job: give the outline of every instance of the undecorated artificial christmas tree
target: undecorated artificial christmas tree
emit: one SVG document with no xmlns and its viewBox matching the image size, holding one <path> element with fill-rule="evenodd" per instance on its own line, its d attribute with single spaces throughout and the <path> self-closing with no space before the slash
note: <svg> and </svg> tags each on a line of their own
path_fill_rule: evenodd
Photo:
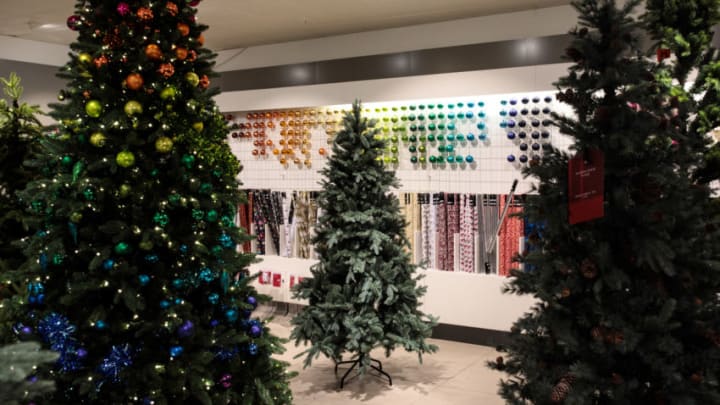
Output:
<svg viewBox="0 0 720 405">
<path fill-rule="evenodd" d="M 508 290 L 513 293 L 533 295 L 539 302 L 513 325 L 506 355 L 490 365 L 511 375 L 501 383 L 501 394 L 510 404 L 720 404 L 717 373 L 720 362 L 720 329 L 718 309 L 720 278 L 720 247 L 717 243 L 717 210 L 711 206 L 709 188 L 691 179 L 702 163 L 706 135 L 684 129 L 684 109 L 693 107 L 667 84 L 665 67 L 657 65 L 639 47 L 642 24 L 632 16 L 640 1 L 574 1 L 580 17 L 580 26 L 572 32 L 574 38 L 566 53 L 573 63 L 567 75 L 558 81 L 558 99 L 572 106 L 575 117 L 555 116 L 560 131 L 572 140 L 571 152 L 549 149 L 541 161 L 532 164 L 526 172 L 537 180 L 537 196 L 528 196 L 524 214 L 529 222 L 543 224 L 542 233 L 528 237 L 534 247 L 519 260 L 533 269 L 527 272 L 514 271 Z M 717 2 L 707 2 L 700 7 L 717 8 Z M 700 15 L 717 16 L 717 10 Z"/>
<path fill-rule="evenodd" d="M 24 205 L 16 195 L 33 178 L 33 170 L 23 165 L 25 160 L 29 159 L 39 140 L 41 133 L 41 126 L 37 118 L 40 113 L 39 107 L 30 105 L 21 101 L 23 90 L 20 79 L 15 73 L 11 73 L 8 78 L 0 78 L 6 98 L 0 98 L 0 275 L 11 270 L 17 270 L 25 259 L 20 246 L 16 244 L 21 239 L 28 236 L 31 232 L 25 222 Z M 12 314 L 7 310 L 10 306 L 2 305 L 4 299 L 21 299 L 22 284 L 0 283 L 0 343 L 14 340 L 11 330 L 11 318 L 18 314 Z"/>
<path fill-rule="evenodd" d="M 226 143 L 227 125 L 211 97 L 217 92 L 209 88 L 213 55 L 203 45 L 205 27 L 196 21 L 198 0 L 166 1 L 144 0 L 79 0 L 67 24 L 79 34 L 61 76 L 69 80 L 51 114 L 61 126 L 58 135 L 45 140 L 42 160 L 49 158 L 57 163 L 56 170 L 30 183 L 21 195 L 37 222 L 38 233 L 26 240 L 27 260 L 19 272 L 9 272 L 10 280 L 29 283 L 29 301 L 23 316 L 13 327 L 21 339 L 38 339 L 61 356 L 54 366 L 40 369 L 39 375 L 52 377 L 57 383 L 57 393 L 38 402 L 44 404 L 291 404 L 285 365 L 271 357 L 282 350 L 279 339 L 271 334 L 264 322 L 251 316 L 260 299 L 250 284 L 247 268 L 254 256 L 236 252 L 236 245 L 250 238 L 233 223 L 237 206 L 245 200 L 236 177 L 241 167 Z"/>
<path fill-rule="evenodd" d="M 399 184 L 394 172 L 386 169 L 379 157 L 384 143 L 377 135 L 374 124 L 361 116 L 361 105 L 357 101 L 343 120 L 343 128 L 335 137 L 332 154 L 321 172 L 324 178 L 318 200 L 322 215 L 319 219 L 313 240 L 320 262 L 311 269 L 313 277 L 305 279 L 295 288 L 295 298 L 308 300 L 308 305 L 292 321 L 294 328 L 290 336 L 298 343 L 310 343 L 304 353 L 306 367 L 321 353 L 338 363 L 349 354 L 351 367 L 344 376 L 355 368 L 362 374 L 373 368 L 380 372 L 383 366 L 370 356 L 372 350 L 380 346 L 388 357 L 395 348 L 417 352 L 420 359 L 423 353 L 434 353 L 438 348 L 426 341 L 436 323 L 434 317 L 423 314 L 418 307 L 427 288 L 418 286 L 417 266 L 412 263 L 407 249 L 409 244 L 404 233 L 405 219 L 401 214 L 397 197 L 390 191 Z"/>
</svg>

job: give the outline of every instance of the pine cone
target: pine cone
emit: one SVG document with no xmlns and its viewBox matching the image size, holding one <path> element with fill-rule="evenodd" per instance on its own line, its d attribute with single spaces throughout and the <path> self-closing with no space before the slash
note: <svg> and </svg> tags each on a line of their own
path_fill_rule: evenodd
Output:
<svg viewBox="0 0 720 405">
<path fill-rule="evenodd" d="M 598 272 L 597 267 L 594 262 L 587 258 L 582 261 L 581 266 L 581 272 L 584 277 L 588 279 L 592 279 L 596 277 Z"/>
<path fill-rule="evenodd" d="M 571 385 L 562 378 L 554 387 L 551 393 L 551 402 L 559 403 L 565 400 L 571 389 Z"/>
</svg>

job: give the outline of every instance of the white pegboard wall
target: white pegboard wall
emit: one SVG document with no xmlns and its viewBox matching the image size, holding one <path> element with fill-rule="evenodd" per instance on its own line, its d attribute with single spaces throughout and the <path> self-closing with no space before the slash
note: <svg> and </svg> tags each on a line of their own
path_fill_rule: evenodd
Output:
<svg viewBox="0 0 720 405">
<path fill-rule="evenodd" d="M 522 93 L 380 102 L 363 104 L 365 117 L 376 119 L 380 135 L 385 137 L 387 145 L 385 156 L 389 159 L 396 157 L 397 163 L 388 162 L 388 167 L 396 170 L 401 192 L 433 192 L 503 194 L 508 192 L 514 179 L 519 180 L 517 194 L 525 193 L 531 189 L 532 179 L 524 179 L 520 170 L 526 163 L 519 163 L 522 153 L 530 158 L 533 153 L 541 155 L 541 151 L 533 152 L 530 145 L 549 143 L 566 150 L 570 141 L 558 133 L 557 128 L 543 126 L 531 127 L 532 118 L 541 121 L 550 118 L 549 113 L 530 114 L 533 108 L 548 109 L 561 114 L 570 114 L 570 107 L 555 100 L 553 92 L 528 92 Z M 350 109 L 350 104 L 283 110 L 244 112 L 230 112 L 235 123 L 249 126 L 235 131 L 229 138 L 229 145 L 245 167 L 239 175 L 245 189 L 297 190 L 319 190 L 321 177 L 319 172 L 331 151 L 332 133 L 340 129 L 343 114 Z M 429 156 L 462 156 L 463 163 L 429 163 Z M 530 134 L 533 130 L 547 130 L 549 138 L 531 139 Z M 508 130 L 518 134 L 523 130 L 527 134 L 525 139 L 508 139 Z M 453 145 L 453 153 L 438 151 L 439 145 Z M 517 124 L 514 128 L 502 128 L 501 123 L 511 119 Z M 462 135 L 463 141 L 447 141 L 448 134 L 454 137 Z M 528 151 L 522 152 L 519 145 L 523 142 L 528 145 Z M 413 124 L 416 128 L 424 125 L 424 130 L 410 131 Z M 286 143 L 292 138 L 298 143 L 292 147 Z M 526 128 L 517 127 L 521 120 L 526 120 Z M 515 118 L 508 115 L 511 109 L 517 110 Z M 508 161 L 509 154 L 517 158 L 513 163 Z M 248 119 L 251 113 L 263 118 Z M 471 164 L 465 161 L 470 154 L 473 158 Z M 409 149 L 413 144 L 417 148 L 414 154 Z M 292 148 L 293 155 L 281 152 Z M 418 163 L 411 163 L 412 155 L 418 159 Z M 520 113 L 523 108 L 529 110 L 525 116 Z M 444 141 L 437 141 L 438 135 L 443 135 Z M 417 150 L 424 144 L 424 154 Z M 425 163 L 419 162 L 421 156 L 425 156 Z M 286 164 L 280 164 L 280 158 L 285 158 Z M 430 131 L 430 122 L 437 128 Z M 437 139 L 430 142 L 430 133 Z M 469 133 L 475 140 L 467 141 Z M 477 128 L 482 121 L 484 129 Z M 411 136 L 415 136 L 416 142 L 411 142 Z M 438 130 L 441 123 L 446 127 Z M 395 145 L 397 152 L 390 150 Z M 439 118 L 441 111 L 445 118 Z"/>
</svg>

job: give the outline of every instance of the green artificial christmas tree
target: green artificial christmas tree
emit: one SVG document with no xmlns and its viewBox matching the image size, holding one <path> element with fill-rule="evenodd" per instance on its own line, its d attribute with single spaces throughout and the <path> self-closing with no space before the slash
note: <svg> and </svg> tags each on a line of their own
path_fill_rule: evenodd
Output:
<svg viewBox="0 0 720 405">
<path fill-rule="evenodd" d="M 422 353 L 433 353 L 438 348 L 426 341 L 436 323 L 435 319 L 419 311 L 420 300 L 427 288 L 417 286 L 416 266 L 412 264 L 407 250 L 408 242 L 404 234 L 405 220 L 401 214 L 397 197 L 391 193 L 391 187 L 397 187 L 398 183 L 393 171 L 386 170 L 378 156 L 384 142 L 378 137 L 373 123 L 361 117 L 361 105 L 357 101 L 343 120 L 343 130 L 338 133 L 333 144 L 333 153 L 321 172 L 324 177 L 318 203 L 322 212 L 313 240 L 320 262 L 312 268 L 313 278 L 304 279 L 295 289 L 295 298 L 308 300 L 309 304 L 292 321 L 294 328 L 290 336 L 297 344 L 310 342 L 310 347 L 302 353 L 306 355 L 305 366 L 309 366 L 314 358 L 322 354 L 337 362 L 342 362 L 344 353 L 350 355 L 351 371 L 356 367 L 362 375 L 370 368 L 382 371 L 378 361 L 369 356 L 375 347 L 383 347 L 388 357 L 397 346 L 418 353 L 420 360 Z"/>
<path fill-rule="evenodd" d="M 18 405 L 38 396 L 53 392 L 55 388 L 54 381 L 39 380 L 34 375 L 37 366 L 54 361 L 58 358 L 58 354 L 47 350 L 40 350 L 40 345 L 35 342 L 22 342 L 0 347 L 0 402 L 4 405 Z"/>
<path fill-rule="evenodd" d="M 70 81 L 50 114 L 60 123 L 59 135 L 45 139 L 40 163 L 54 161 L 56 170 L 31 182 L 21 195 L 35 219 L 38 232 L 26 240 L 26 261 L 19 271 L 9 273 L 10 280 L 28 283 L 28 304 L 13 328 L 22 340 L 36 338 L 61 355 L 55 365 L 39 372 L 56 380 L 58 391 L 41 403 L 167 404 L 291 404 L 285 364 L 271 357 L 282 350 L 281 343 L 252 313 L 260 299 L 250 284 L 247 267 L 254 257 L 236 252 L 236 245 L 250 238 L 233 223 L 236 206 L 245 200 L 236 177 L 241 167 L 226 143 L 227 124 L 211 98 L 217 92 L 209 88 L 213 55 L 203 45 L 204 26 L 195 22 L 197 0 L 167 1 L 141 0 L 79 0 L 67 24 L 80 35 L 72 45 L 71 59 L 60 75 Z"/>
<path fill-rule="evenodd" d="M 24 205 L 16 195 L 33 177 L 33 171 L 22 163 L 30 157 L 38 142 L 41 134 L 41 126 L 36 116 L 40 113 L 39 107 L 20 102 L 23 91 L 20 78 L 12 72 L 8 78 L 0 78 L 7 100 L 0 97 L 0 275 L 19 268 L 25 260 L 21 247 L 15 244 L 21 239 L 28 236 L 30 232 L 24 220 Z M 0 342 L 10 342 L 13 338 L 10 328 L 12 316 L 16 315 L 4 310 L 3 300 L 12 298 L 19 299 L 23 285 L 2 282 L 4 278 L 0 277 Z"/>
<path fill-rule="evenodd" d="M 716 243 L 718 212 L 711 204 L 708 186 L 692 180 L 697 168 L 703 166 L 704 134 L 686 128 L 685 119 L 694 107 L 667 79 L 668 75 L 686 78 L 687 69 L 655 63 L 639 48 L 642 23 L 631 16 L 640 1 L 575 1 L 581 25 L 572 32 L 574 38 L 566 53 L 574 63 L 559 81 L 558 99 L 572 106 L 575 117 L 555 116 L 560 131 L 572 139 L 571 155 L 553 148 L 526 171 L 537 180 L 537 196 L 527 197 L 525 218 L 536 226 L 529 240 L 532 246 L 519 260 L 533 269 L 526 272 L 514 271 L 508 292 L 533 295 L 539 302 L 513 325 L 511 343 L 501 350 L 508 352 L 489 365 L 511 375 L 501 383 L 500 393 L 510 404 L 719 404 L 720 324 L 717 295 L 720 290 L 720 245 Z M 577 181 L 592 183 L 599 173 L 599 185 L 584 190 L 601 205 L 573 211 L 587 196 L 578 196 Z M 716 2 L 700 5 L 698 15 L 717 16 Z M 595 175 L 575 170 L 578 166 L 592 169 Z M 693 65 L 704 59 L 688 55 Z M 693 49 L 695 56 L 705 51 Z"/>
</svg>

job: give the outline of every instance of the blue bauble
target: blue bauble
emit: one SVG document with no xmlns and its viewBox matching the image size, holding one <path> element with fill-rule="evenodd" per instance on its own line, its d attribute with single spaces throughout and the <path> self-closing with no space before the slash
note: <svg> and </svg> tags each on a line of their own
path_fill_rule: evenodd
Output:
<svg viewBox="0 0 720 405">
<path fill-rule="evenodd" d="M 526 163 L 528 161 L 528 157 L 526 155 L 522 155 L 519 157 L 519 161 L 522 163 Z"/>
<path fill-rule="evenodd" d="M 214 328 L 215 327 L 217 327 L 220 323 L 220 321 L 215 319 L 213 319 L 212 321 L 211 319 L 210 326 Z"/>
<path fill-rule="evenodd" d="M 219 301 L 219 296 L 217 293 L 213 293 L 208 296 L 208 301 L 212 304 L 214 305 L 218 303 Z"/>
<path fill-rule="evenodd" d="M 147 285 L 150 281 L 150 276 L 143 274 L 142 274 L 138 276 L 138 279 L 141 286 L 143 286 Z"/>
<path fill-rule="evenodd" d="M 146 262 L 151 263 L 157 263 L 159 260 L 159 258 L 157 254 L 149 254 L 145 256 L 145 258 Z"/>
<path fill-rule="evenodd" d="M 507 134 L 507 138 L 511 140 L 514 139 L 515 139 L 516 135 L 513 131 L 508 131 Z"/>
<path fill-rule="evenodd" d="M 511 154 L 507 156 L 507 161 L 510 162 L 514 162 L 515 160 L 515 156 Z"/>
<path fill-rule="evenodd" d="M 160 302 L 160 306 L 162 309 L 166 309 L 170 307 L 171 305 L 171 303 L 167 300 L 163 300 Z"/>
<path fill-rule="evenodd" d="M 43 271 L 47 270 L 48 261 L 46 252 L 39 255 L 39 263 Z"/>
<path fill-rule="evenodd" d="M 181 298 L 175 298 L 174 300 L 174 304 L 176 305 L 180 305 L 184 303 L 184 300 Z"/>
<path fill-rule="evenodd" d="M 468 133 L 466 137 L 467 140 L 471 142 L 475 140 L 475 135 L 471 133 Z"/>
<path fill-rule="evenodd" d="M 103 330 L 107 328 L 107 326 L 106 322 L 102 320 L 98 320 L 95 324 L 95 327 L 100 330 Z"/>
<path fill-rule="evenodd" d="M 176 289 L 181 289 L 184 285 L 184 281 L 181 279 L 174 279 L 172 282 L 173 287 Z"/>
<path fill-rule="evenodd" d="M 172 346 L 169 351 L 172 358 L 173 357 L 177 357 L 181 355 L 183 353 L 184 349 L 182 346 Z"/>
<path fill-rule="evenodd" d="M 465 161 L 468 163 L 473 163 L 474 159 L 475 158 L 471 155 L 467 155 L 465 158 Z"/>
<path fill-rule="evenodd" d="M 204 267 L 206 268 L 201 269 L 200 274 L 199 272 L 199 277 L 201 281 L 209 283 L 209 282 L 213 281 L 214 277 L 210 268 Z"/>
<path fill-rule="evenodd" d="M 250 336 L 257 338 L 261 336 L 262 334 L 262 327 L 261 327 L 257 325 L 252 325 L 249 331 Z"/>
<path fill-rule="evenodd" d="M 243 310 L 242 313 L 244 319 L 248 319 L 250 318 L 252 314 L 252 310 Z"/>
<path fill-rule="evenodd" d="M 102 264 L 103 268 L 108 271 L 113 269 L 114 267 L 115 261 L 112 259 L 105 259 Z"/>
<path fill-rule="evenodd" d="M 248 296 L 246 300 L 246 302 L 252 306 L 254 308 L 256 308 L 258 304 L 257 299 L 253 296 Z"/>
<path fill-rule="evenodd" d="M 188 246 L 184 244 L 183 244 L 179 246 L 179 249 L 180 253 L 184 254 L 187 253 L 188 249 Z"/>
<path fill-rule="evenodd" d="M 477 128 L 481 130 L 485 129 L 485 124 L 486 123 L 480 122 L 476 125 Z"/>
<path fill-rule="evenodd" d="M 257 344 L 253 343 L 250 343 L 248 347 L 248 350 L 249 354 L 254 356 L 258 354 L 258 348 Z"/>
<path fill-rule="evenodd" d="M 233 322 L 237 321 L 239 315 L 237 310 L 235 309 L 229 309 L 225 311 L 225 317 L 227 320 L 227 321 L 232 323 Z"/>
</svg>

